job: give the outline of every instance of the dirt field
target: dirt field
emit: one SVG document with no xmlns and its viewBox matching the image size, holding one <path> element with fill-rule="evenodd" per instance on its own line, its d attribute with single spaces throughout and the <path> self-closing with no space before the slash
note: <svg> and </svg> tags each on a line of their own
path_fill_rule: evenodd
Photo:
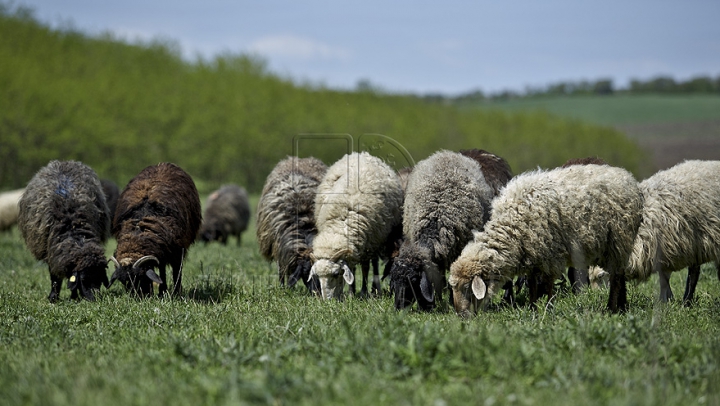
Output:
<svg viewBox="0 0 720 406">
<path fill-rule="evenodd" d="M 666 169 L 678 163 L 688 159 L 709 159 L 720 160 L 720 120 L 711 120 L 709 121 L 649 124 L 621 125 L 615 127 L 638 142 L 638 144 L 649 152 L 653 160 L 654 170 Z"/>
</svg>

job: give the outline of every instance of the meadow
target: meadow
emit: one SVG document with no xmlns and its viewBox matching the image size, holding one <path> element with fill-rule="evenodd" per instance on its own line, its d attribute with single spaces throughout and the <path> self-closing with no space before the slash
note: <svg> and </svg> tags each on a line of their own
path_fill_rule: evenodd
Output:
<svg viewBox="0 0 720 406">
<path fill-rule="evenodd" d="M 720 404 L 720 283 L 713 267 L 703 267 L 694 307 L 685 309 L 677 301 L 664 306 L 657 302 L 657 277 L 644 284 L 629 286 L 630 312 L 618 316 L 604 312 L 608 290 L 591 290 L 576 296 L 563 290 L 549 307 L 543 300 L 538 311 L 497 305 L 471 320 L 462 320 L 452 312 L 394 311 L 391 297 L 322 302 L 299 286 L 292 290 L 278 285 L 275 266 L 260 258 L 252 224 L 239 248 L 232 238 L 227 246 L 194 244 L 184 265 L 184 295 L 179 298 L 132 298 L 119 284 L 103 290 L 95 302 L 71 300 L 65 288 L 57 305 L 48 303 L 49 279 L 46 266 L 34 260 L 26 249 L 16 228 L 0 236 L 0 397 L 6 405 L 35 404 L 72 405 L 216 404 L 387 404 L 440 405 L 451 404 L 594 405 Z M 684 287 L 685 270 L 672 276 L 673 290 L 679 295 Z M 115 247 L 113 239 L 106 248 L 109 256 Z"/>
</svg>

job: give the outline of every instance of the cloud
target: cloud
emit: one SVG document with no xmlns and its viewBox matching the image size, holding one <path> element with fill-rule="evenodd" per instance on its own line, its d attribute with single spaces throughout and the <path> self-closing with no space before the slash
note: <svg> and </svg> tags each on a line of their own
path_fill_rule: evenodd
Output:
<svg viewBox="0 0 720 406">
<path fill-rule="evenodd" d="M 275 35 L 261 38 L 251 43 L 248 50 L 270 57 L 282 57 L 308 60 L 313 59 L 340 60 L 348 60 L 351 56 L 351 52 L 343 48 L 333 47 L 320 42 L 305 38 L 288 35 Z"/>
</svg>

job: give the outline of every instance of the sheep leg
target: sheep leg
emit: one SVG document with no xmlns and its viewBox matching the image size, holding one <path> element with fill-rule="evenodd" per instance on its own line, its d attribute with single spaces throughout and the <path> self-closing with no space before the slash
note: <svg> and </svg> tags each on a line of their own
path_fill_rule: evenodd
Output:
<svg viewBox="0 0 720 406">
<path fill-rule="evenodd" d="M 568 277 L 572 290 L 574 294 L 579 294 L 583 288 L 589 284 L 589 274 L 587 269 L 577 269 L 573 267 L 568 267 Z"/>
<path fill-rule="evenodd" d="M 611 273 L 610 279 L 609 300 L 608 298 L 607 310 L 613 313 L 619 313 L 627 311 L 628 306 L 627 297 L 627 292 L 625 275 L 616 271 Z"/>
<path fill-rule="evenodd" d="M 687 307 L 691 306 L 693 300 L 696 287 L 699 278 L 700 272 L 700 265 L 695 264 L 688 267 L 688 275 L 686 281 L 686 287 L 683 298 L 683 304 Z"/>
<path fill-rule="evenodd" d="M 379 273 L 379 262 L 377 257 L 372 260 L 373 271 L 372 292 L 373 296 L 380 296 L 382 291 L 381 289 L 381 285 Z"/>
<path fill-rule="evenodd" d="M 48 299 L 51 303 L 55 303 L 59 298 L 60 292 L 62 285 L 62 278 L 58 278 L 52 275 L 51 276 L 51 290 Z"/>
<path fill-rule="evenodd" d="M 660 292 L 660 296 L 659 298 L 661 302 L 665 303 L 673 299 L 674 296 L 672 292 L 669 280 L 670 280 L 671 272 L 667 270 L 663 269 L 659 272 Z"/>
<path fill-rule="evenodd" d="M 534 270 L 526 279 L 528 285 L 529 293 L 529 303 L 532 310 L 537 310 L 536 303 L 542 293 L 540 291 L 541 289 L 540 278 Z"/>
<path fill-rule="evenodd" d="M 513 292 L 513 283 L 512 279 L 510 279 L 503 285 L 502 289 L 504 289 L 504 294 L 502 300 L 504 303 L 510 306 L 514 306 L 515 302 L 515 300 Z"/>
<path fill-rule="evenodd" d="M 165 266 L 161 264 L 160 266 L 159 264 L 160 277 L 163 282 L 158 288 L 158 296 L 162 297 L 166 292 L 167 291 L 166 274 Z"/>
<path fill-rule="evenodd" d="M 370 262 L 368 261 L 362 261 L 361 264 L 362 275 L 363 277 L 360 293 L 360 297 L 364 298 L 368 297 L 368 280 L 370 268 Z"/>
</svg>

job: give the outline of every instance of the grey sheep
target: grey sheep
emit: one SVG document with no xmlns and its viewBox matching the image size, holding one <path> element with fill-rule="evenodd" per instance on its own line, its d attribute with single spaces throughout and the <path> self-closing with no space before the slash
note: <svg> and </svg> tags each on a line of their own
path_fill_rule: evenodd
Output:
<svg viewBox="0 0 720 406">
<path fill-rule="evenodd" d="M 80 295 L 86 299 L 93 300 L 97 290 L 103 285 L 108 286 L 108 281 L 106 273 L 107 261 L 105 255 L 104 244 L 109 236 L 110 217 L 98 176 L 91 168 L 79 162 L 71 161 L 51 161 L 48 165 L 40 169 L 29 183 L 19 203 L 18 226 L 28 248 L 35 258 L 48 264 L 51 282 L 51 290 L 48 298 L 51 303 L 58 300 L 63 280 L 67 278 L 73 300 Z"/>
<path fill-rule="evenodd" d="M 19 201 L 25 189 L 18 189 L 16 190 L 0 193 L 0 231 L 4 231 L 8 230 L 17 223 L 19 212 Z"/>
<path fill-rule="evenodd" d="M 250 216 L 250 210 L 248 196 L 245 189 L 236 185 L 230 184 L 223 186 L 219 189 L 215 191 L 208 197 L 206 210 L 203 216 L 203 221 L 199 231 L 199 236 L 200 240 L 205 242 L 218 241 L 224 245 L 227 244 L 229 236 L 235 236 L 237 239 L 237 246 L 241 245 L 241 238 L 242 234 L 247 228 Z"/>
<path fill-rule="evenodd" d="M 327 170 L 326 164 L 315 158 L 287 157 L 278 163 L 266 179 L 259 201 L 257 211 L 257 225 L 256 234 L 261 254 L 269 261 L 276 261 L 278 265 L 278 275 L 281 285 L 286 283 L 292 287 L 299 280 L 303 280 L 312 292 L 320 288 L 308 280 L 312 263 L 310 255 L 312 240 L 317 233 L 315 221 L 315 200 L 316 190 Z"/>
<path fill-rule="evenodd" d="M 567 265 L 584 268 L 590 265 L 599 265 L 610 274 L 610 292 L 607 307 L 612 313 L 627 310 L 626 269 L 635 237 L 642 218 L 643 196 L 634 177 L 624 169 L 597 165 L 586 165 L 525 173 L 514 177 L 493 202 L 491 219 L 485 224 L 484 231 L 476 233 L 474 240 L 464 248 L 459 258 L 451 265 L 449 283 L 452 287 L 455 310 L 461 316 L 468 317 L 480 308 L 485 308 L 496 291 L 508 280 L 523 273 L 544 283 L 551 297 L 553 281 L 562 275 Z M 538 297 L 531 289 L 530 301 L 533 305 Z"/>
<path fill-rule="evenodd" d="M 716 266 L 720 258 L 720 161 L 707 161 L 691 160 L 676 165 L 669 169 L 661 171 L 640 183 L 640 188 L 644 197 L 643 220 L 635 240 L 629 267 L 631 279 L 645 280 L 654 272 L 658 272 L 660 283 L 660 300 L 665 302 L 673 298 L 669 283 L 670 273 L 689 267 L 683 301 L 687 306 L 692 302 L 700 271 L 700 266 L 706 262 L 715 262 Z"/>
<path fill-rule="evenodd" d="M 380 293 L 380 283 L 376 260 L 384 251 L 390 233 L 402 220 L 403 191 L 400 180 L 396 172 L 380 159 L 365 152 L 346 155 L 329 168 L 318 188 L 315 203 L 315 213 L 318 233 L 313 242 L 313 256 L 315 261 L 311 269 L 311 276 L 317 275 L 320 283 L 322 299 L 342 298 L 343 280 L 349 284 L 354 292 L 354 268 L 357 263 L 361 264 L 363 275 L 362 295 L 367 295 L 367 284 L 370 262 L 374 265 L 373 290 Z"/>
<path fill-rule="evenodd" d="M 489 215 L 490 203 L 494 195 L 494 190 L 486 180 L 481 167 L 477 161 L 459 153 L 448 151 L 440 151 L 417 163 L 409 178 L 403 209 L 403 233 L 405 240 L 391 269 L 391 290 L 395 296 L 395 308 L 400 309 L 410 306 L 416 301 L 422 310 L 434 309 L 436 297 L 441 298 L 445 283 L 445 274 L 450 265 L 473 237 L 473 230 L 481 230 Z"/>
</svg>

